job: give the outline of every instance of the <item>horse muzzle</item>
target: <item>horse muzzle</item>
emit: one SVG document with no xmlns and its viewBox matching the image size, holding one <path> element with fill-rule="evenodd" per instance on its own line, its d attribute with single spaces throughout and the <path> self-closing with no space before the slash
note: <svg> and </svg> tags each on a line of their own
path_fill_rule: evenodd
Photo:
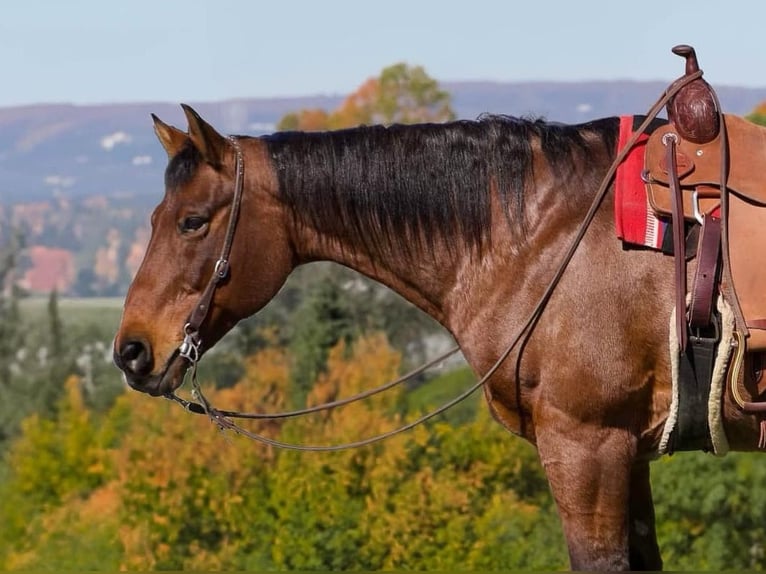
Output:
<svg viewBox="0 0 766 574">
<path fill-rule="evenodd" d="M 113 360 L 116 366 L 123 372 L 123 376 L 127 384 L 133 389 L 154 396 L 163 396 L 171 393 L 183 383 L 185 373 L 191 364 L 176 351 L 170 357 L 161 372 L 154 372 L 155 361 L 150 344 L 142 340 L 136 339 L 126 341 L 119 345 L 115 344 L 113 352 Z"/>
</svg>

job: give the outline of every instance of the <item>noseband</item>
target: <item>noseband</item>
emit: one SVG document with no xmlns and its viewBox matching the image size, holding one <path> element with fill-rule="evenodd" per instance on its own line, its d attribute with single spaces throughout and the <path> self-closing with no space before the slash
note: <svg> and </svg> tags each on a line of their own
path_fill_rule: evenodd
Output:
<svg viewBox="0 0 766 574">
<path fill-rule="evenodd" d="M 234 147 L 236 155 L 234 193 L 225 239 L 218 259 L 215 264 L 213 273 L 208 283 L 183 328 L 184 339 L 178 350 L 178 355 L 188 361 L 194 369 L 201 355 L 200 348 L 201 344 L 200 329 L 208 314 L 218 285 L 228 277 L 230 269 L 229 258 L 238 221 L 243 192 L 244 174 L 244 162 L 241 147 L 233 136 L 229 136 L 229 140 Z"/>
</svg>

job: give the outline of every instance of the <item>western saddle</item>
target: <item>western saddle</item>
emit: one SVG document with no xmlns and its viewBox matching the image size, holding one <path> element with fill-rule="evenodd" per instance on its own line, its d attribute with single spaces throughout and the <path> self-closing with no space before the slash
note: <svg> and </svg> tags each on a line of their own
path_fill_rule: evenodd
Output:
<svg viewBox="0 0 766 574">
<path fill-rule="evenodd" d="M 739 390 L 746 386 L 755 397 L 761 394 L 757 384 L 761 354 L 766 352 L 766 266 L 751 259 L 757 250 L 766 246 L 766 129 L 739 117 L 723 113 L 714 90 L 702 77 L 694 48 L 681 44 L 672 51 L 686 60 L 685 76 L 698 75 L 680 89 L 667 105 L 669 123 L 653 132 L 646 145 L 644 173 L 649 204 L 658 216 L 670 219 L 673 233 L 676 287 L 676 332 L 680 362 L 680 384 L 709 390 L 709 379 L 720 333 L 720 318 L 715 301 L 720 295 L 732 310 L 735 322 L 732 360 L 728 370 L 729 385 L 734 399 L 745 412 L 766 414 L 766 402 L 749 402 L 742 399 Z M 679 434 L 686 434 L 675 450 L 707 448 L 707 430 L 691 422 L 687 428 L 679 427 Z M 698 231 L 696 255 L 697 268 L 687 294 L 687 230 Z M 766 448 L 766 425 L 762 423 L 760 448 Z M 691 400 L 687 408 L 697 408 L 699 401 Z"/>
</svg>

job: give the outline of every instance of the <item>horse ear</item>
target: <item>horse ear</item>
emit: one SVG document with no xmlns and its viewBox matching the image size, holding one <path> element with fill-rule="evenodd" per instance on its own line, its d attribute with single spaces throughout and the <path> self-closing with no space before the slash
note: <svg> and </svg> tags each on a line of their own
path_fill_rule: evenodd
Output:
<svg viewBox="0 0 766 574">
<path fill-rule="evenodd" d="M 160 142 L 170 158 L 174 157 L 188 140 L 187 134 L 180 130 L 163 122 L 155 114 L 151 114 L 154 124 L 154 130 Z"/>
<path fill-rule="evenodd" d="M 181 104 L 188 121 L 188 136 L 201 154 L 205 161 L 213 167 L 218 169 L 223 163 L 224 154 L 227 146 L 226 139 L 211 126 L 206 122 L 189 106 L 185 104 Z"/>
</svg>

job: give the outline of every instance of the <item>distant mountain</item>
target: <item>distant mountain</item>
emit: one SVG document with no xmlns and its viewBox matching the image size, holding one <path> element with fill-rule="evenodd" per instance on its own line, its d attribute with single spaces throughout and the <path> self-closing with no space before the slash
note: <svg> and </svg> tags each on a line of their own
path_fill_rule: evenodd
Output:
<svg viewBox="0 0 766 574">
<path fill-rule="evenodd" d="M 175 102 L 88 106 L 58 105 L 0 108 L 0 203 L 49 198 L 57 191 L 71 197 L 112 193 L 158 194 L 161 187 L 165 156 L 153 133 L 149 114 L 153 112 L 166 121 L 185 128 L 182 111 Z M 452 95 L 454 108 L 460 118 L 474 118 L 485 112 L 544 117 L 561 122 L 577 122 L 604 116 L 645 112 L 667 86 L 662 82 L 616 82 L 535 83 L 450 82 L 442 85 Z M 272 131 L 280 118 L 288 112 L 310 107 L 335 108 L 344 97 L 336 96 L 234 100 L 215 103 L 190 103 L 209 121 L 223 132 L 256 135 Z M 759 89 L 717 87 L 723 107 L 731 113 L 746 114 L 766 98 L 766 87 Z"/>
<path fill-rule="evenodd" d="M 166 156 L 153 134 L 150 113 L 155 113 L 167 121 L 185 128 L 180 106 L 166 103 L 145 103 L 90 106 L 48 105 L 0 109 L 0 203 L 49 198 L 57 192 L 73 197 L 96 194 L 131 193 L 156 195 L 161 189 Z M 224 132 L 256 134 L 272 130 L 275 123 L 284 113 L 307 105 L 320 106 L 337 104 L 341 97 L 329 98 L 302 98 L 275 100 L 253 100 L 195 104 L 198 110 Z"/>
<path fill-rule="evenodd" d="M 0 246 L 14 227 L 22 230 L 29 248 L 24 263 L 24 285 L 33 292 L 47 292 L 56 287 L 63 295 L 120 295 L 140 262 L 149 233 L 148 214 L 161 197 L 166 156 L 153 133 L 150 113 L 155 113 L 165 121 L 185 129 L 184 115 L 177 103 L 144 103 L 90 106 L 52 105 L 0 108 Z M 474 118 L 485 112 L 538 117 L 572 123 L 613 115 L 645 113 L 667 86 L 662 82 L 619 82 L 531 83 L 452 82 L 441 84 L 452 95 L 454 108 L 460 118 Z M 189 103 L 221 132 L 256 135 L 270 132 L 285 113 L 305 108 L 334 109 L 344 98 L 339 96 L 234 100 L 215 103 Z M 747 114 L 766 99 L 766 90 L 716 86 L 724 110 L 739 115 Z"/>
</svg>

